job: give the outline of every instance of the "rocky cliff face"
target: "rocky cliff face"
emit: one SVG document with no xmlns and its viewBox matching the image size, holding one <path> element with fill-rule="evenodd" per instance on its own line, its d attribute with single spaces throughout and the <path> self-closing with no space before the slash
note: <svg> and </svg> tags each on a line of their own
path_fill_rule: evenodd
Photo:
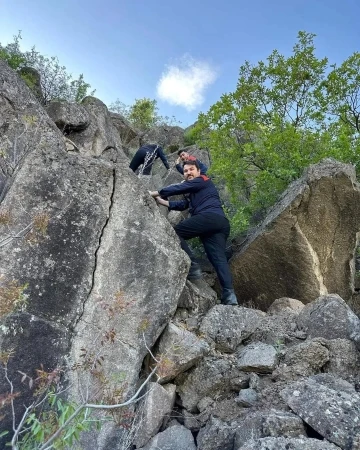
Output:
<svg viewBox="0 0 360 450">
<path fill-rule="evenodd" d="M 1 430 L 12 430 L 14 417 L 16 426 L 33 399 L 39 372 L 57 377 L 68 398 L 80 403 L 117 403 L 129 399 L 153 368 L 156 372 L 142 392 L 143 398 L 129 410 L 119 410 L 114 421 L 106 421 L 101 431 L 84 433 L 81 444 L 85 450 L 134 449 L 251 450 L 255 449 L 348 450 L 360 448 L 359 407 L 359 375 L 360 321 L 345 301 L 351 297 L 354 277 L 353 263 L 359 222 L 356 204 L 359 192 L 351 167 L 328 160 L 309 169 L 302 179 L 292 185 L 268 217 L 231 262 L 241 307 L 219 305 L 216 294 L 203 279 L 193 284 L 186 280 L 189 263 L 168 220 L 147 193 L 145 184 L 128 169 L 129 161 L 123 151 L 124 125 L 98 99 L 88 98 L 82 105 L 52 104 L 45 111 L 14 72 L 0 61 L 0 121 L 1 175 L 0 234 L 0 344 L 2 368 L 0 372 Z M 156 188 L 182 180 L 175 172 L 166 175 L 160 163 L 151 181 Z M 208 164 L 207 153 L 191 147 L 190 152 Z M 11 383 L 16 394 L 11 411 Z M 3 364 L 10 351 L 6 373 Z M 173 164 L 177 153 L 168 156 Z M 9 438 L 2 438 L 1 449 Z"/>
<path fill-rule="evenodd" d="M 242 248 L 233 257 L 231 263 L 236 290 L 244 302 L 250 302 L 265 310 L 277 298 L 285 296 L 299 299 L 306 303 L 321 295 L 329 293 L 337 293 L 349 302 L 354 292 L 354 274 L 355 270 L 354 259 L 357 243 L 357 234 L 360 227 L 360 216 L 358 206 L 360 198 L 360 188 L 356 180 L 354 167 L 331 160 L 326 160 L 321 163 L 310 167 L 300 179 L 291 184 L 275 207 L 270 212 L 263 222 L 243 244 Z"/>
</svg>

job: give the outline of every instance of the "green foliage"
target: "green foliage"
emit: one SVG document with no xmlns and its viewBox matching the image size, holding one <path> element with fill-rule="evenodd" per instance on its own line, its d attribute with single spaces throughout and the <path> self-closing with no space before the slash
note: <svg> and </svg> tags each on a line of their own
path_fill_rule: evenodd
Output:
<svg viewBox="0 0 360 450">
<path fill-rule="evenodd" d="M 21 66 L 25 64 L 26 59 L 20 49 L 19 43 L 21 38 L 21 34 L 19 32 L 18 35 L 14 36 L 14 41 L 4 47 L 0 44 L 0 58 L 6 61 L 10 67 L 16 70 Z"/>
<path fill-rule="evenodd" d="M 179 150 L 179 145 L 177 144 L 173 144 L 166 147 L 166 152 L 169 154 L 176 152 Z"/>
<path fill-rule="evenodd" d="M 82 73 L 77 79 L 73 79 L 72 75 L 68 73 L 66 67 L 61 65 L 57 57 L 47 57 L 41 54 L 33 47 L 30 51 L 22 52 L 20 49 L 21 32 L 15 37 L 13 42 L 4 46 L 0 43 L 0 59 L 4 59 L 13 69 L 17 70 L 30 89 L 35 89 L 38 80 L 29 72 L 22 73 L 23 69 L 30 68 L 36 70 L 40 77 L 40 83 L 42 94 L 41 102 L 45 105 L 54 100 L 63 100 L 71 102 L 79 102 L 87 95 L 90 88 L 90 84 L 86 83 Z M 94 91 L 89 95 L 93 95 Z"/>
<path fill-rule="evenodd" d="M 53 392 L 46 396 L 47 403 L 40 414 L 32 413 L 28 415 L 25 425 L 26 431 L 18 444 L 19 450 L 33 450 L 40 447 L 45 442 L 70 419 L 77 409 L 78 405 L 74 403 L 63 400 Z M 90 430 L 95 426 L 99 428 L 101 422 L 90 420 L 89 410 L 84 408 L 64 428 L 57 439 L 52 444 L 52 448 L 59 450 L 70 448 L 74 448 L 74 443 L 79 442 L 81 432 Z"/>
<path fill-rule="evenodd" d="M 179 123 L 174 117 L 162 116 L 158 114 L 158 109 L 156 100 L 152 100 L 148 98 L 144 98 L 140 99 L 135 99 L 134 105 L 126 105 L 118 99 L 109 106 L 109 110 L 122 115 L 134 126 L 142 131 L 146 131 L 156 126 L 173 126 L 179 124 Z"/>
<path fill-rule="evenodd" d="M 129 120 L 137 127 L 141 129 L 147 129 L 153 127 L 156 123 L 157 113 L 156 100 L 152 100 L 148 98 L 141 99 L 136 99 L 134 103 L 129 110 Z"/>
<path fill-rule="evenodd" d="M 109 107 L 110 110 L 117 113 L 122 115 L 128 120 L 137 128 L 144 131 L 158 124 L 159 118 L 157 113 L 158 109 L 156 105 L 156 100 L 152 100 L 148 98 L 144 98 L 140 99 L 136 99 L 133 105 L 128 106 L 123 103 L 118 99 L 113 103 Z"/>
<path fill-rule="evenodd" d="M 200 114 L 193 133 L 200 138 L 201 145 L 209 148 L 212 158 L 211 172 L 224 180 L 230 195 L 233 209 L 232 221 L 238 231 L 247 227 L 254 216 L 274 203 L 290 182 L 301 175 L 305 167 L 326 157 L 331 157 L 358 165 L 360 160 L 359 143 L 360 87 L 360 53 L 354 53 L 338 67 L 329 65 L 327 58 L 319 59 L 315 56 L 314 35 L 300 31 L 291 56 L 286 57 L 274 50 L 265 62 L 261 61 L 254 65 L 246 62 L 241 66 L 236 90 L 223 96 L 206 114 Z"/>
<path fill-rule="evenodd" d="M 191 128 L 189 128 L 184 134 L 184 145 L 186 146 L 195 145 L 198 139 L 197 130 L 197 128 L 193 127 Z"/>
</svg>

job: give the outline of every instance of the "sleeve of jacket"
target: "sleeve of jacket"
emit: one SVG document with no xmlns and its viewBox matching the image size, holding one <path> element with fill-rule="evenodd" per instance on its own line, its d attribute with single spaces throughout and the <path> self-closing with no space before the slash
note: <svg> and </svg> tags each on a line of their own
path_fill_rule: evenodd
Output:
<svg viewBox="0 0 360 450">
<path fill-rule="evenodd" d="M 206 175 L 206 173 L 208 169 L 208 167 L 203 163 L 199 160 L 198 161 L 200 169 L 200 173 L 203 175 Z"/>
<path fill-rule="evenodd" d="M 176 168 L 179 173 L 183 175 L 183 166 L 180 164 L 176 164 Z"/>
<path fill-rule="evenodd" d="M 158 147 L 158 155 L 166 168 L 169 169 L 170 169 L 170 167 L 166 157 L 161 147 Z"/>
<path fill-rule="evenodd" d="M 195 179 L 181 183 L 165 187 L 160 190 L 159 193 L 162 197 L 171 197 L 169 196 L 184 194 L 198 191 L 204 187 L 204 180 L 200 177 L 195 178 Z"/>
<path fill-rule="evenodd" d="M 177 201 L 169 201 L 169 205 L 168 209 L 171 210 L 176 210 L 181 211 L 185 210 L 189 208 L 189 201 L 187 200 L 179 200 Z"/>
</svg>

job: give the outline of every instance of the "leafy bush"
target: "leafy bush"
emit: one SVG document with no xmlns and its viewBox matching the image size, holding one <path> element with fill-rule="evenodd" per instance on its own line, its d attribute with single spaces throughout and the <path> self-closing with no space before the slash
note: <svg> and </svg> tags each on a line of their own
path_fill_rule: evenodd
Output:
<svg viewBox="0 0 360 450">
<path fill-rule="evenodd" d="M 170 145 L 166 148 L 166 152 L 170 154 L 178 151 L 179 149 L 179 145 L 177 144 L 171 144 L 173 145 Z"/>
<path fill-rule="evenodd" d="M 354 164 L 358 169 L 360 161 L 360 105 L 358 98 L 360 91 L 360 53 L 354 53 L 339 66 L 329 65 L 327 58 L 319 59 L 315 56 L 314 34 L 299 32 L 297 41 L 290 56 L 286 58 L 275 49 L 266 60 L 253 65 L 247 61 L 241 66 L 237 86 L 234 92 L 226 94 L 205 113 L 200 115 L 193 132 L 199 137 L 203 146 L 209 148 L 212 159 L 211 173 L 218 175 L 224 181 L 230 194 L 233 207 L 232 222 L 239 230 L 245 229 L 256 215 L 274 203 L 290 182 L 301 175 L 305 167 L 326 157 L 332 157 L 341 161 Z"/>
<path fill-rule="evenodd" d="M 128 120 L 135 127 L 142 131 L 146 131 L 157 126 L 174 126 L 180 123 L 174 117 L 162 116 L 158 115 L 158 109 L 156 100 L 152 100 L 149 98 L 144 98 L 140 99 L 135 99 L 134 105 L 126 105 L 118 99 L 116 101 L 109 105 L 109 110 L 116 113 L 120 114 Z"/>
<path fill-rule="evenodd" d="M 194 127 L 193 127 L 189 129 L 184 133 L 184 145 L 186 146 L 195 145 L 197 141 L 198 137 L 197 133 L 197 129 Z"/>
<path fill-rule="evenodd" d="M 30 51 L 22 52 L 20 49 L 21 32 L 15 37 L 13 42 L 4 46 L 0 42 L 0 58 L 6 61 L 13 69 L 18 71 L 20 76 L 24 79 L 29 88 L 35 90 L 35 93 L 41 102 L 45 105 L 54 100 L 63 100 L 73 102 L 79 102 L 87 95 L 91 86 L 84 79 L 83 73 L 77 79 L 73 79 L 72 75 L 68 73 L 66 67 L 61 65 L 57 57 L 47 57 L 41 54 L 33 47 Z M 34 69 L 38 74 L 41 91 L 36 89 L 37 82 L 37 78 L 33 71 L 26 69 Z M 89 95 L 93 95 L 94 91 Z"/>
</svg>

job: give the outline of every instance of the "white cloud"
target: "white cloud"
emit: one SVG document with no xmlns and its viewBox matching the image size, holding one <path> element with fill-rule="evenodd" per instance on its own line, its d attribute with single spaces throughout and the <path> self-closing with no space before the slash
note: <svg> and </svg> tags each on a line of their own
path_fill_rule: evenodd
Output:
<svg viewBox="0 0 360 450">
<path fill-rule="evenodd" d="M 184 55 L 180 60 L 167 66 L 162 74 L 157 86 L 157 94 L 160 99 L 166 101 L 171 104 L 185 107 L 189 111 L 193 110 L 199 106 L 204 102 L 204 95 L 206 88 L 214 82 L 217 76 L 215 70 L 207 62 L 196 60 L 189 55 Z"/>
</svg>

